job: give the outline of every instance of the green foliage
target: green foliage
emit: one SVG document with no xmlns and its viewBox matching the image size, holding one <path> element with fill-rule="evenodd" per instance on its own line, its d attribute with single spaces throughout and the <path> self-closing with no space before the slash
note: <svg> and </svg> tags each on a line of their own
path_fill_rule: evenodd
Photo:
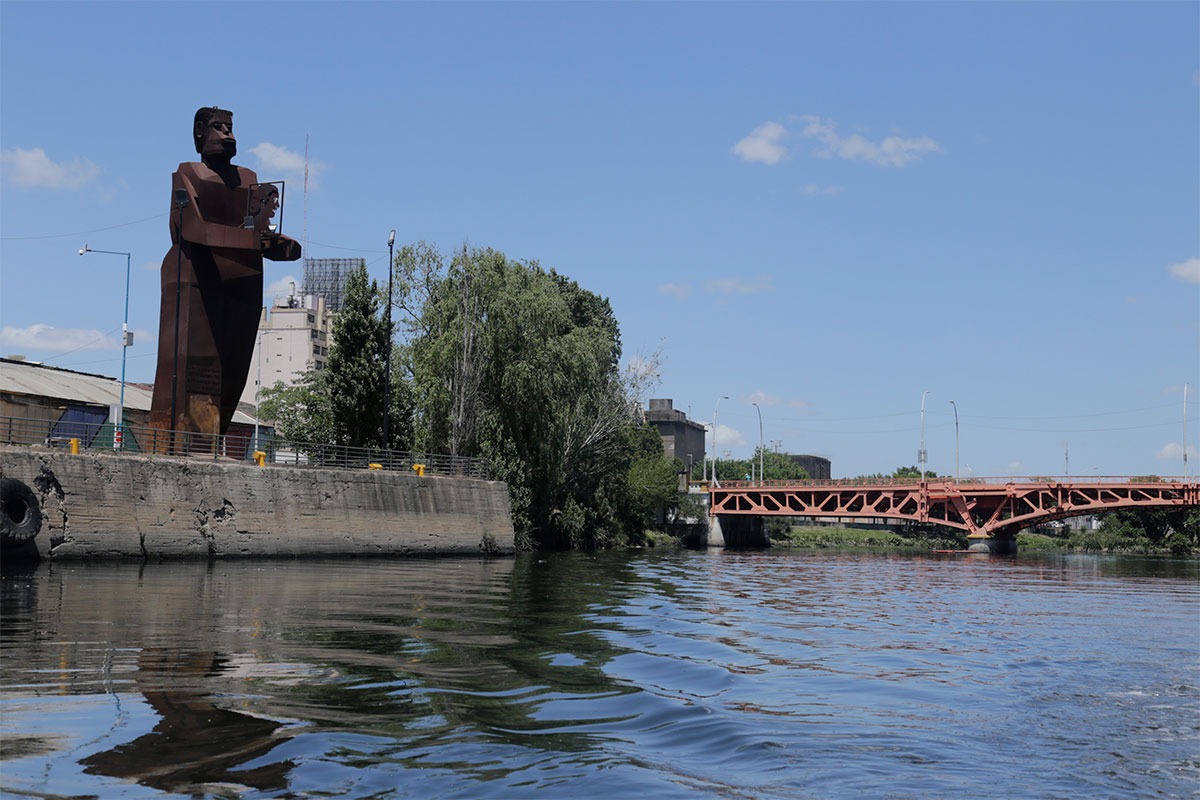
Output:
<svg viewBox="0 0 1200 800">
<path fill-rule="evenodd" d="M 1200 508 L 1135 508 L 1119 509 L 1105 515 L 1102 519 L 1099 529 L 1087 544 L 1085 549 L 1152 552 L 1167 551 L 1178 554 L 1186 554 L 1200 549 Z"/>
<path fill-rule="evenodd" d="M 921 476 L 921 469 L 917 466 L 900 466 L 890 475 L 886 475 L 882 473 L 877 473 L 857 476 L 861 480 L 919 480 Z M 934 471 L 930 470 L 926 470 L 925 475 L 927 479 L 941 477 Z"/>
<path fill-rule="evenodd" d="M 448 261 L 426 243 L 404 247 L 396 262 L 399 305 L 405 316 L 416 416 L 415 436 L 422 449 L 488 458 L 495 477 L 509 483 L 515 527 L 524 543 L 544 548 L 599 547 L 620 543 L 643 524 L 649 505 L 658 501 L 666 472 L 631 431 L 638 426 L 636 403 L 631 403 L 617 369 L 621 351 L 618 326 L 609 302 L 537 263 L 515 262 L 496 251 L 463 248 Z M 658 460 L 662 460 L 661 442 L 654 437 Z"/>
<path fill-rule="evenodd" d="M 381 315 L 378 288 L 374 282 L 368 283 L 365 264 L 361 263 L 348 274 L 344 306 L 335 318 L 327 370 L 305 372 L 293 387 L 279 383 L 262 391 L 259 412 L 263 419 L 273 420 L 277 434 L 283 438 L 304 442 L 371 447 L 382 446 L 384 392 L 382 380 L 386 367 L 387 340 L 386 323 Z M 404 379 L 404 358 L 401 352 L 394 351 L 390 393 L 389 448 L 402 450 L 411 447 L 413 434 L 411 385 Z"/>
<path fill-rule="evenodd" d="M 383 392 L 386 354 L 388 346 L 386 324 L 379 316 L 378 286 L 373 282 L 369 282 L 365 262 L 360 262 L 347 276 L 343 305 L 334 321 L 333 340 L 328 359 L 326 380 L 328 385 L 333 439 L 335 443 L 353 446 L 381 446 L 384 411 Z"/>
<path fill-rule="evenodd" d="M 276 434 L 280 437 L 295 441 L 321 443 L 333 443 L 332 410 L 324 371 L 309 371 L 304 373 L 296 384 L 288 386 L 279 381 L 273 387 L 265 387 L 260 391 L 259 414 L 260 418 L 273 421 Z"/>
</svg>

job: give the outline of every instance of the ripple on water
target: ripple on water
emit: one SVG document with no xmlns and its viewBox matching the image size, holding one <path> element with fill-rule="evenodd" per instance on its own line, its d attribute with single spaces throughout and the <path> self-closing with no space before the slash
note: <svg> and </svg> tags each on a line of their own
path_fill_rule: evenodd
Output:
<svg viewBox="0 0 1200 800">
<path fill-rule="evenodd" d="M 0 649 L 0 786 L 16 791 L 143 798 L 187 792 L 216 797 L 628 797 L 834 798 L 1187 797 L 1200 783 L 1200 680 L 1195 623 L 1200 599 L 1195 565 L 1112 558 L 949 559 L 861 554 L 677 553 L 544 556 L 538 559 L 119 566 L 41 569 L 5 590 Z"/>
</svg>

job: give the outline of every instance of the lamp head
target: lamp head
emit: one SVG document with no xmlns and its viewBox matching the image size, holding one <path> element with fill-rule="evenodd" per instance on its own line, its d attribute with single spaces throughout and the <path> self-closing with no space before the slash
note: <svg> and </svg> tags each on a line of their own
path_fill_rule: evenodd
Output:
<svg viewBox="0 0 1200 800">
<path fill-rule="evenodd" d="M 84 253 L 90 251 L 86 243 L 83 248 L 80 248 L 78 252 L 80 256 L 84 255 Z"/>
<path fill-rule="evenodd" d="M 389 247 L 393 246 L 395 238 L 396 232 L 393 228 L 389 233 L 388 242 Z"/>
</svg>

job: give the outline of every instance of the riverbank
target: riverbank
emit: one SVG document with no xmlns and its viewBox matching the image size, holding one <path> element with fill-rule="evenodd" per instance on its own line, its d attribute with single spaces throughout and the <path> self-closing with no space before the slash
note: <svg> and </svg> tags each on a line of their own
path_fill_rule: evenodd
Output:
<svg viewBox="0 0 1200 800">
<path fill-rule="evenodd" d="M 6 481 L 5 515 L 29 526 L 29 537 L 6 547 L 4 558 L 92 560 L 103 559 L 155 560 L 197 558 L 512 554 L 516 545 L 506 484 L 475 478 L 411 474 L 383 470 L 266 466 L 226 459 L 118 454 L 89 451 L 79 454 L 47 448 L 0 446 L 0 474 Z"/>
<path fill-rule="evenodd" d="M 791 549 L 870 549 L 904 551 L 965 550 L 969 544 L 965 536 L 959 537 L 938 531 L 922 536 L 908 536 L 885 529 L 867 529 L 820 526 L 792 526 L 791 528 L 773 531 L 770 538 L 772 547 Z M 1017 535 L 1018 552 L 1118 554 L 1139 555 L 1200 556 L 1200 550 L 1193 548 L 1182 551 L 1168 547 L 1155 547 L 1146 541 L 1098 531 L 1073 531 L 1061 536 L 1052 536 L 1024 531 Z M 643 547 L 666 548 L 685 546 L 679 538 L 659 531 L 646 531 Z"/>
<path fill-rule="evenodd" d="M 887 530 L 869 530 L 834 527 L 794 526 L 785 532 L 773 534 L 771 538 L 772 546 L 814 549 L 831 548 L 869 548 L 911 550 L 915 549 L 940 550 L 967 549 L 966 537 L 958 537 L 937 531 L 929 535 L 907 536 Z M 1096 553 L 1111 554 L 1197 556 L 1200 552 L 1193 548 L 1183 551 L 1162 546 L 1156 547 L 1146 541 L 1098 531 L 1072 531 L 1062 536 L 1052 536 L 1024 531 L 1017 534 L 1017 552 L 1072 553 Z"/>
</svg>

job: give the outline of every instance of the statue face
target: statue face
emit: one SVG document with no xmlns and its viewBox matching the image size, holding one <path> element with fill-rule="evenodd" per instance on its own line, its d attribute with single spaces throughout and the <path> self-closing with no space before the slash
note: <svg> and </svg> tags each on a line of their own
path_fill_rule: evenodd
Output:
<svg viewBox="0 0 1200 800">
<path fill-rule="evenodd" d="M 236 155 L 236 140 L 233 135 L 231 118 L 223 115 L 213 115 L 209 120 L 201 140 L 200 153 L 204 156 L 221 156 L 230 158 Z"/>
</svg>

